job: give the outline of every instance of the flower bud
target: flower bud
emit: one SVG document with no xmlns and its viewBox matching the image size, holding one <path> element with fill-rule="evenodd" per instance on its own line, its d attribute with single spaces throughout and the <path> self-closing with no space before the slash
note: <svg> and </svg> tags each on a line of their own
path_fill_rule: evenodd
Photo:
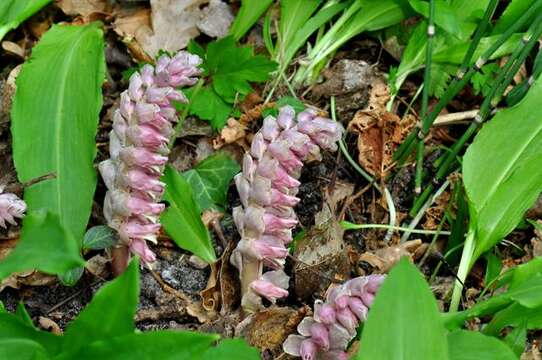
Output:
<svg viewBox="0 0 542 360">
<path fill-rule="evenodd" d="M 300 350 L 300 354 L 302 359 L 305 360 L 314 360 L 316 359 L 317 351 L 317 347 L 315 343 L 311 340 L 307 339 L 302 342 L 301 341 Z"/>
<path fill-rule="evenodd" d="M 327 351 L 328 351 L 330 347 L 329 338 L 329 334 L 327 329 L 323 324 L 317 323 L 313 323 L 310 330 L 311 337 L 313 342 L 319 346 L 322 350 Z"/>
</svg>

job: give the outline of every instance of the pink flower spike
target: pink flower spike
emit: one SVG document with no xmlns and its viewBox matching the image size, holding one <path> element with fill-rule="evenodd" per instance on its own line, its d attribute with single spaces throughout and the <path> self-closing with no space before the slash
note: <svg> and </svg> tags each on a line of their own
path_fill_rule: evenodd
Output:
<svg viewBox="0 0 542 360">
<path fill-rule="evenodd" d="M 352 296 L 348 299 L 348 306 L 351 311 L 355 314 L 359 321 L 363 322 L 366 321 L 368 312 L 368 307 L 364 304 L 362 300 L 356 297 Z"/>
<path fill-rule="evenodd" d="M 376 296 L 372 293 L 367 292 L 363 294 L 362 293 L 361 299 L 363 302 L 367 307 L 371 307 L 375 297 Z"/>
<path fill-rule="evenodd" d="M 128 89 L 128 93 L 131 99 L 135 101 L 140 101 L 144 93 L 143 84 L 140 74 L 136 72 L 130 77 L 130 81 Z"/>
<path fill-rule="evenodd" d="M 265 232 L 268 233 L 272 233 L 275 231 L 285 228 L 294 228 L 297 223 L 297 219 L 285 219 L 265 212 L 264 216 Z"/>
<path fill-rule="evenodd" d="M 119 234 L 121 237 L 133 239 L 135 238 L 144 239 L 150 236 L 155 234 L 160 228 L 160 224 L 142 224 L 135 220 L 131 220 L 126 223 L 120 226 Z"/>
<path fill-rule="evenodd" d="M 256 250 L 259 255 L 260 253 L 260 260 L 266 258 L 277 258 L 281 259 L 286 258 L 288 254 L 288 250 L 283 246 L 272 245 L 262 240 L 253 240 L 252 245 Z"/>
<path fill-rule="evenodd" d="M 293 107 L 289 106 L 285 106 L 280 109 L 277 119 L 277 123 L 285 130 L 290 128 L 294 125 L 295 111 Z"/>
<path fill-rule="evenodd" d="M 142 191 L 151 191 L 159 193 L 163 191 L 165 184 L 160 181 L 154 177 L 148 174 L 141 170 L 137 169 L 132 169 L 127 172 L 128 185 L 133 188 Z"/>
<path fill-rule="evenodd" d="M 329 334 L 327 328 L 322 324 L 318 323 L 314 323 L 311 327 L 310 331 L 311 337 L 313 342 L 317 344 L 322 350 L 327 351 L 329 350 L 330 346 L 329 338 Z"/>
<path fill-rule="evenodd" d="M 300 350 L 300 354 L 302 359 L 305 360 L 314 360 L 316 359 L 317 351 L 317 347 L 315 343 L 310 339 L 307 339 L 302 342 L 301 341 Z"/>
<path fill-rule="evenodd" d="M 127 134 L 136 145 L 140 146 L 149 147 L 155 149 L 163 145 L 168 143 L 169 139 L 161 134 L 157 129 L 151 126 L 145 125 L 141 125 L 137 127 L 129 127 L 127 130 Z"/>
<path fill-rule="evenodd" d="M 287 206 L 292 207 L 296 206 L 300 199 L 294 196 L 290 196 L 283 193 L 275 189 L 271 189 L 271 203 L 275 206 Z"/>
<path fill-rule="evenodd" d="M 335 310 L 332 305 L 321 303 L 315 302 L 315 314 L 314 316 L 316 320 L 324 324 L 331 324 L 335 323 L 337 315 Z"/>
<path fill-rule="evenodd" d="M 17 225 L 15 218 L 23 218 L 26 210 L 26 203 L 14 194 L 10 193 L 1 193 L 4 189 L 0 188 L 0 227 L 6 228 L 6 222 L 12 225 Z"/>
<path fill-rule="evenodd" d="M 384 281 L 386 277 L 385 275 L 375 274 L 371 275 L 370 274 L 367 278 L 368 282 L 366 287 L 367 291 L 371 292 L 372 293 L 376 293 Z"/>
<path fill-rule="evenodd" d="M 353 333 L 356 331 L 357 323 L 358 325 L 358 320 L 354 314 L 347 308 L 342 308 L 344 309 L 337 309 L 336 314 L 337 320 L 344 328 L 348 330 L 349 333 Z"/>
<path fill-rule="evenodd" d="M 274 302 L 279 298 L 285 297 L 288 295 L 288 291 L 281 288 L 268 281 L 262 280 L 254 280 L 250 285 L 253 290 L 258 294 L 268 299 L 269 301 Z"/>
<path fill-rule="evenodd" d="M 140 256 L 141 260 L 146 263 L 151 263 L 155 261 L 156 257 L 154 253 L 149 248 L 144 240 L 136 238 L 137 239 L 133 239 L 130 245 L 130 250 L 134 253 Z"/>
<path fill-rule="evenodd" d="M 127 204 L 127 206 L 133 214 L 141 214 L 160 215 L 165 209 L 165 204 L 155 203 L 135 197 L 129 197 Z"/>
<path fill-rule="evenodd" d="M 153 166 L 160 166 L 164 165 L 167 161 L 167 157 L 159 155 L 144 148 L 132 147 L 128 147 L 120 150 L 119 156 L 124 162 L 130 166 L 138 166 L 147 168 Z"/>
</svg>

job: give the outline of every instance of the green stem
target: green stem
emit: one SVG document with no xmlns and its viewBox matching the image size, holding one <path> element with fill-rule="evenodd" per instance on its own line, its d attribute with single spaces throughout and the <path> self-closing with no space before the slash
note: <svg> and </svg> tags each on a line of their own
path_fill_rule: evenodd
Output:
<svg viewBox="0 0 542 360">
<path fill-rule="evenodd" d="M 389 229 L 398 231 L 409 232 L 418 234 L 431 235 L 438 233 L 442 235 L 448 235 L 452 234 L 448 231 L 425 230 L 411 229 L 399 226 L 392 226 L 385 224 L 356 224 L 346 221 L 341 221 L 340 224 L 343 228 L 345 230 L 373 229 Z"/>
<path fill-rule="evenodd" d="M 457 279 L 455 282 L 453 290 L 452 297 L 449 309 L 449 312 L 457 312 L 461 298 L 464 283 L 468 273 L 472 265 L 472 259 L 474 252 L 475 245 L 474 238 L 474 231 L 471 230 L 468 234 L 464 244 L 462 255 L 457 275 Z"/>
<path fill-rule="evenodd" d="M 419 195 L 421 192 L 422 179 L 423 175 L 424 143 L 424 139 L 429 129 L 427 122 L 427 116 L 429 93 L 429 86 L 431 78 L 432 50 L 433 44 L 433 40 L 435 33 L 434 17 L 435 9 L 435 0 L 430 0 L 427 33 L 427 38 L 425 62 L 424 75 L 424 83 L 423 87 L 421 112 L 422 120 L 421 130 L 418 135 L 418 141 L 415 180 L 415 193 Z"/>
</svg>

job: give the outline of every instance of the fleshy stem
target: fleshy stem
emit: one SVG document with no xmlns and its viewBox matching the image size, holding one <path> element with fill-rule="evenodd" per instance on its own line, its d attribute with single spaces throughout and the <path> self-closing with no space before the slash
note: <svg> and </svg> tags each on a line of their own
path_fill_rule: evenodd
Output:
<svg viewBox="0 0 542 360">
<path fill-rule="evenodd" d="M 427 31 L 427 38 L 424 73 L 424 83 L 422 97 L 422 101 L 421 114 L 423 122 L 418 133 L 418 142 L 415 181 L 415 192 L 418 196 L 421 192 L 423 169 L 424 147 L 424 139 L 428 131 L 429 126 L 427 126 L 427 117 L 429 93 L 429 88 L 431 73 L 433 39 L 435 35 L 434 15 L 435 11 L 435 0 L 429 0 L 429 13 Z"/>
<path fill-rule="evenodd" d="M 495 99 L 499 99 L 503 92 L 511 82 L 514 76 L 533 48 L 542 33 L 542 12 L 538 16 L 522 39 L 522 43 L 515 50 L 497 78 L 490 94 L 483 102 L 480 111 L 475 120 L 457 143 L 460 146 L 454 146 L 451 153 L 445 158 L 437 175 L 445 173 L 449 165 L 461 148 L 476 130 L 487 118 L 491 112 L 492 106 L 496 105 Z M 475 252 L 475 232 L 471 229 L 465 242 L 458 272 L 458 279 L 455 284 L 450 305 L 450 312 L 457 311 L 465 279 L 473 264 L 477 260 L 477 256 Z"/>
<path fill-rule="evenodd" d="M 486 50 L 465 73 L 465 70 L 470 62 L 473 55 L 486 28 L 490 18 L 498 1 L 492 0 L 485 12 L 484 17 L 479 24 L 465 57 L 463 63 L 458 72 L 448 87 L 446 92 L 429 114 L 427 120 L 424 122 L 429 128 L 440 113 L 447 105 L 464 87 L 472 77 L 485 63 L 520 27 L 524 25 L 539 8 L 542 4 L 542 0 L 538 0 L 513 24 L 499 37 L 491 47 Z M 409 135 L 397 150 L 394 155 L 394 159 L 399 162 L 403 162 L 416 146 L 417 133 L 420 129 L 416 127 Z"/>
</svg>

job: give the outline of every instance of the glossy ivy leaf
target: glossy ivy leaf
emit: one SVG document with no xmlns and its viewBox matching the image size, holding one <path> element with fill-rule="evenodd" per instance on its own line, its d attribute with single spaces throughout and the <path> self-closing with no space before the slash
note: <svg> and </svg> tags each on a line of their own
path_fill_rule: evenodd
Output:
<svg viewBox="0 0 542 360">
<path fill-rule="evenodd" d="M 91 302 L 67 328 L 65 334 L 63 352 L 69 353 L 74 352 L 92 342 L 98 342 L 108 340 L 112 338 L 133 333 L 135 329 L 134 322 L 138 300 L 139 288 L 139 272 L 138 270 L 139 262 L 136 257 L 129 265 L 125 272 L 119 277 L 103 286 L 94 296 Z"/>
<path fill-rule="evenodd" d="M 47 332 L 37 330 L 25 323 L 16 316 L 8 313 L 0 313 L 0 343 L 18 340 L 31 340 L 37 343 L 45 349 L 48 354 L 54 355 L 59 353 L 62 348 L 62 338 Z M 2 359 L 10 359 L 6 358 L 0 357 Z M 0 350 L 2 347 L 0 344 Z"/>
<path fill-rule="evenodd" d="M 391 271 L 381 287 L 377 295 L 369 313 L 368 319 L 363 328 L 360 351 L 357 356 L 357 360 L 383 360 L 387 359 L 420 360 L 448 359 L 448 350 L 445 330 L 440 319 L 437 305 L 429 287 L 415 266 L 410 263 L 407 258 L 403 258 Z"/>
<path fill-rule="evenodd" d="M 168 202 L 169 206 L 161 215 L 160 221 L 167 233 L 178 246 L 193 253 L 209 263 L 216 261 L 216 257 L 209 232 L 201 220 L 200 213 L 198 206 L 194 199 L 193 191 L 190 185 L 176 170 L 167 165 L 162 179 L 166 184 L 166 190 L 163 198 Z"/>
<path fill-rule="evenodd" d="M 96 183 L 96 171 L 93 164 L 96 153 L 95 139 L 102 102 L 102 87 L 105 70 L 103 33 L 98 22 L 83 26 L 54 25 L 33 49 L 31 58 L 24 64 L 16 82 L 17 90 L 13 100 L 12 117 L 13 152 L 16 170 L 20 181 L 25 182 L 53 172 L 56 178 L 40 182 L 25 189 L 24 199 L 30 212 L 40 209 L 45 209 L 58 216 L 61 225 L 73 235 L 74 245 L 80 247 L 83 236 L 90 214 Z M 44 249 L 50 239 L 43 237 L 41 242 Z"/>
<path fill-rule="evenodd" d="M 52 1 L 53 0 L 3 0 L 0 4 L 0 41 L 2 40 L 6 33 L 13 29 L 17 28 L 20 24 L 39 10 Z"/>
<path fill-rule="evenodd" d="M 192 187 L 195 200 L 198 205 L 200 210 L 204 211 L 217 205 L 223 208 L 226 204 L 226 197 L 229 185 L 232 179 L 240 170 L 239 164 L 224 153 L 218 153 L 208 157 L 199 163 L 192 169 L 184 172 L 183 177 L 189 182 Z"/>
<path fill-rule="evenodd" d="M 210 156 L 198 164 L 194 168 L 183 173 L 184 178 L 189 182 L 192 187 L 194 193 L 194 197 L 199 207 L 200 211 L 204 211 L 217 205 L 223 207 L 226 205 L 226 197 L 230 183 L 233 178 L 241 169 L 237 162 L 224 153 L 218 153 Z"/>
<path fill-rule="evenodd" d="M 448 334 L 447 338 L 448 340 L 449 360 L 478 360 L 482 359 L 501 360 L 517 360 L 517 358 L 513 351 L 503 342 L 496 338 L 484 335 L 478 332 L 472 331 L 458 330 Z"/>
<path fill-rule="evenodd" d="M 13 251 L 4 259 L 0 261 L 0 279 L 4 279 L 12 273 L 33 269 L 37 269 L 44 272 L 54 274 L 62 274 L 75 267 L 83 266 L 85 262 L 81 257 L 79 252 L 77 240 L 60 225 L 58 216 L 54 214 L 42 210 L 28 213 L 24 219 L 22 225 L 21 237 L 19 243 Z"/>
<path fill-rule="evenodd" d="M 190 99 L 189 110 L 190 114 L 198 116 L 200 119 L 209 121 L 214 130 L 220 130 L 226 125 L 228 117 L 229 117 L 233 109 L 232 105 L 225 102 L 215 91 L 211 86 L 203 86 L 196 94 L 193 87 L 185 91 L 186 95 Z"/>
<path fill-rule="evenodd" d="M 254 55 L 252 47 L 240 47 L 236 45 L 235 40 L 231 37 L 227 37 L 222 39 L 209 43 L 205 60 L 207 69 L 212 79 L 212 85 L 217 94 L 221 96 L 226 102 L 233 103 L 238 93 L 242 95 L 246 95 L 253 91 L 250 82 L 264 82 L 270 78 L 270 73 L 276 69 L 276 64 L 262 55 Z"/>
<path fill-rule="evenodd" d="M 501 111 L 483 127 L 467 150 L 463 162 L 463 172 L 464 182 L 469 201 L 471 220 L 471 231 L 475 231 L 475 247 L 471 265 L 483 253 L 491 248 L 516 227 L 523 217 L 524 212 L 534 203 L 542 189 L 542 128 L 539 113 L 534 111 L 539 105 L 542 94 L 542 80 L 538 80 L 533 85 L 530 91 L 518 105 Z"/>
<path fill-rule="evenodd" d="M 208 349 L 203 355 L 202 360 L 228 360 L 232 359 L 239 360 L 257 360 L 261 359 L 260 355 L 257 349 L 248 345 L 243 339 L 227 339 L 220 342 L 218 346 Z"/>
<path fill-rule="evenodd" d="M 117 240 L 117 236 L 114 230 L 107 226 L 103 225 L 99 225 L 88 229 L 84 236 L 83 241 L 83 249 L 90 250 L 101 250 L 109 248 L 116 244 Z"/>
<path fill-rule="evenodd" d="M 263 14 L 271 4 L 274 0 L 241 0 L 241 6 L 230 29 L 230 33 L 233 37 L 237 41 L 243 37 L 248 31 L 258 20 Z"/>
</svg>

